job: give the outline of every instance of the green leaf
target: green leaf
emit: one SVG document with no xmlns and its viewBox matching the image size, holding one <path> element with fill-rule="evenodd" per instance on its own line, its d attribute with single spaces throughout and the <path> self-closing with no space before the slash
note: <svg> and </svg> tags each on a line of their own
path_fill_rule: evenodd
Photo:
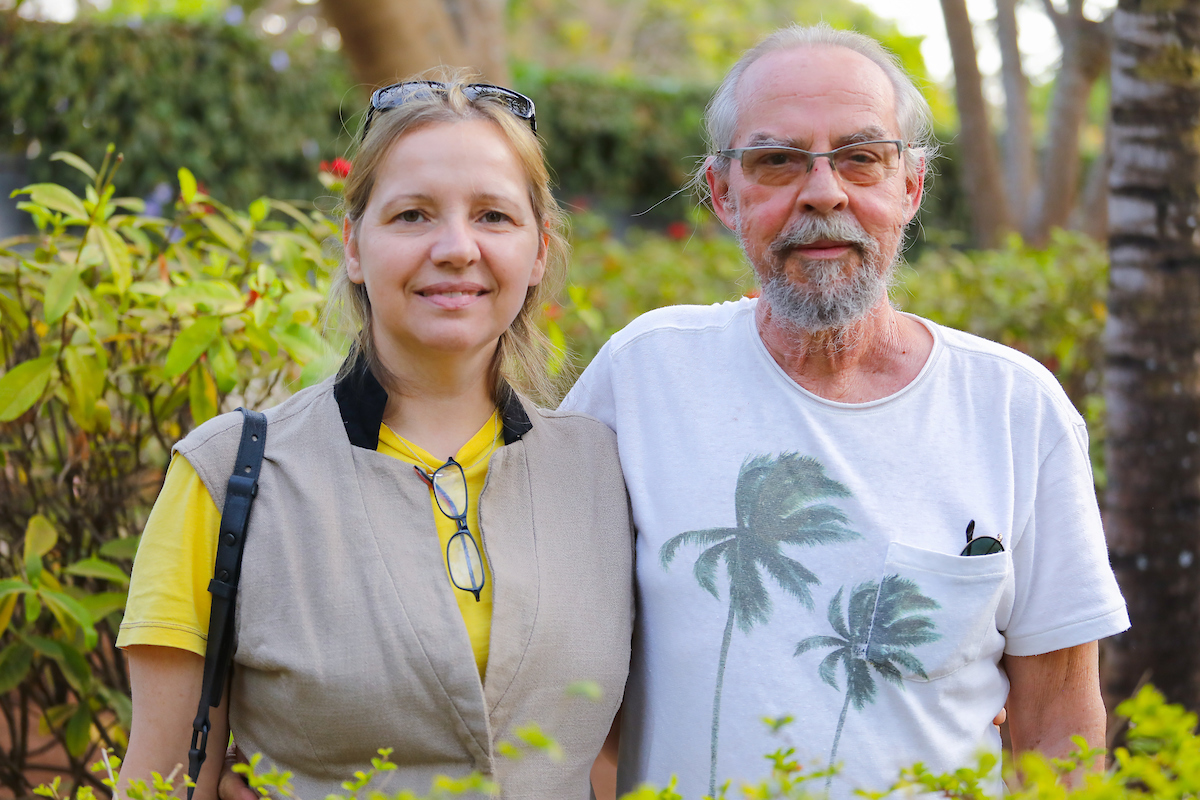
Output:
<svg viewBox="0 0 1200 800">
<path fill-rule="evenodd" d="M 94 647 L 97 641 L 97 634 L 94 628 L 94 622 L 89 611 L 78 601 L 64 593 L 43 588 L 39 590 L 39 595 L 64 628 L 69 628 L 68 622 L 77 626 L 84 632 L 85 649 L 89 650 Z"/>
<path fill-rule="evenodd" d="M 216 415 L 217 409 L 217 388 L 208 370 L 201 364 L 196 364 L 189 378 L 189 405 L 193 421 L 197 426 Z"/>
<path fill-rule="evenodd" d="M 190 204 L 195 198 L 197 190 L 197 182 L 192 172 L 185 167 L 180 167 L 178 171 L 178 177 L 180 185 L 180 193 L 184 202 Z"/>
<path fill-rule="evenodd" d="M 262 222 L 267 216 L 270 210 L 270 203 L 268 198 L 260 197 L 252 202 L 249 207 L 249 213 L 251 218 L 255 223 Z"/>
<path fill-rule="evenodd" d="M 32 201 L 37 204 L 42 206 L 82 220 L 88 219 L 89 215 L 85 208 L 83 203 L 74 193 L 59 184 L 43 183 L 26 187 L 21 191 L 28 192 Z"/>
<path fill-rule="evenodd" d="M 46 324 L 51 325 L 55 324 L 70 308 L 78 291 L 80 282 L 80 271 L 74 263 L 64 263 L 53 269 L 46 284 L 43 300 L 43 312 Z"/>
<path fill-rule="evenodd" d="M 6 694 L 18 686 L 24 679 L 32 663 L 33 650 L 29 645 L 22 642 L 17 641 L 11 643 L 0 652 L 0 694 Z"/>
<path fill-rule="evenodd" d="M 208 350 L 208 364 L 212 371 L 219 392 L 229 392 L 237 385 L 239 374 L 237 357 L 227 338 L 218 336 Z"/>
<path fill-rule="evenodd" d="M 274 332 L 275 339 L 298 363 L 305 364 L 319 358 L 326 352 L 327 346 L 318 333 L 311 327 L 293 323 L 281 331 L 277 329 Z"/>
<path fill-rule="evenodd" d="M 128 245 L 122 237 L 105 224 L 93 228 L 92 236 L 99 239 L 99 243 L 113 276 L 113 283 L 117 288 L 118 294 L 123 296 L 128 289 L 132 282 L 132 267 Z"/>
<path fill-rule="evenodd" d="M 56 360 L 51 355 L 19 364 L 0 377 L 0 422 L 8 422 L 14 420 L 34 405 L 42 395 L 53 373 Z"/>
<path fill-rule="evenodd" d="M 95 557 L 91 557 L 79 561 L 67 567 L 64 571 L 69 574 L 101 579 L 127 586 L 130 579 L 128 574 L 119 566 Z"/>
<path fill-rule="evenodd" d="M 207 316 L 198 319 L 188 328 L 181 332 L 173 342 L 167 354 L 164 370 L 166 377 L 174 378 L 184 373 L 191 367 L 217 336 L 220 330 L 220 321 L 217 317 Z"/>
<path fill-rule="evenodd" d="M 84 160 L 73 153 L 65 151 L 58 151 L 50 155 L 49 161 L 62 161 L 73 167 L 81 172 L 94 182 L 97 177 L 97 174 L 94 168 Z"/>
<path fill-rule="evenodd" d="M 140 540 L 140 534 L 123 538 L 112 539 L 104 543 L 99 549 L 99 554 L 108 558 L 120 560 L 133 560 Z"/>
<path fill-rule="evenodd" d="M 86 751 L 90 743 L 91 715 L 86 702 L 80 702 L 75 712 L 67 723 L 65 730 L 64 740 L 69 754 L 77 758 L 81 757 Z"/>
<path fill-rule="evenodd" d="M 235 227 L 222 217 L 216 214 L 207 214 L 199 220 L 227 247 L 235 252 L 240 250 L 243 245 L 244 237 Z"/>
<path fill-rule="evenodd" d="M 0 634 L 3 634 L 8 628 L 11 622 L 20 593 L 15 592 L 0 600 Z"/>
<path fill-rule="evenodd" d="M 127 592 L 100 592 L 86 594 L 79 599 L 79 603 L 89 612 L 94 620 L 98 621 L 103 619 L 115 612 L 124 610 L 127 600 Z"/>
<path fill-rule="evenodd" d="M 40 557 L 46 555 L 57 544 L 58 534 L 56 529 L 51 521 L 43 515 L 35 514 L 30 519 L 26 529 L 24 541 L 24 557 L 27 561 L 32 557 Z"/>
</svg>

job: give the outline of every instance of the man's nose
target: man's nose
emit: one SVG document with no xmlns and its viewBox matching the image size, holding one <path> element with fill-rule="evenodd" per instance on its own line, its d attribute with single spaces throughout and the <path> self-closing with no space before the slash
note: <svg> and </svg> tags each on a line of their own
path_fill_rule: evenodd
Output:
<svg viewBox="0 0 1200 800">
<path fill-rule="evenodd" d="M 835 170 L 832 156 L 822 155 L 813 158 L 808 171 L 802 180 L 796 202 L 805 209 L 823 214 L 845 209 L 848 199 L 843 182 Z"/>
</svg>

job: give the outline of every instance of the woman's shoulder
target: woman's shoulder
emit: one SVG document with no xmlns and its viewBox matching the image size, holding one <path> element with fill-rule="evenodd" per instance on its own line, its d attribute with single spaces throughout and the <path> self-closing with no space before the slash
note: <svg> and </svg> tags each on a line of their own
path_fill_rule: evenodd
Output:
<svg viewBox="0 0 1200 800">
<path fill-rule="evenodd" d="M 240 411 L 234 410 L 217 416 L 199 425 L 174 445 L 173 450 L 186 458 L 210 490 L 218 478 L 222 487 L 235 459 L 240 441 L 244 416 Z M 333 381 L 330 379 L 301 390 L 277 405 L 263 410 L 268 422 L 267 459 L 271 457 L 272 450 L 278 452 L 278 446 L 303 427 L 305 418 L 315 411 L 320 412 L 324 400 L 328 401 L 336 411 L 336 405 L 333 401 Z"/>
<path fill-rule="evenodd" d="M 529 410 L 534 431 L 540 429 L 545 435 L 557 438 L 562 437 L 584 440 L 594 440 L 598 445 L 611 444 L 615 449 L 616 435 L 606 424 L 594 417 L 580 411 L 542 408 L 526 402 L 525 406 Z"/>
</svg>

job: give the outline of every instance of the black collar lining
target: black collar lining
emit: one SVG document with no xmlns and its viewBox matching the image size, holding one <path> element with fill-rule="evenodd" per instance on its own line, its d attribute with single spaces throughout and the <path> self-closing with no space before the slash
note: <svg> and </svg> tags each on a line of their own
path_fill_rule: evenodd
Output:
<svg viewBox="0 0 1200 800">
<path fill-rule="evenodd" d="M 379 433 L 388 400 L 387 392 L 377 380 L 362 356 L 358 355 L 349 371 L 334 385 L 334 393 L 349 442 L 354 446 L 374 451 L 378 449 Z M 516 392 L 506 386 L 500 405 L 504 444 L 508 445 L 518 441 L 533 428 L 532 423 Z"/>
</svg>

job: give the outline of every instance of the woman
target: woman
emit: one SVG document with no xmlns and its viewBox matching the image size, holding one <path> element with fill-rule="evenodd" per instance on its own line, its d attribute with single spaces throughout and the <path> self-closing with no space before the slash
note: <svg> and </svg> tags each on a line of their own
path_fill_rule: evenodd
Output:
<svg viewBox="0 0 1200 800">
<path fill-rule="evenodd" d="M 297 797 L 324 798 L 386 746 L 399 767 L 383 788 L 427 791 L 433 775 L 481 771 L 499 783 L 504 798 L 587 798 L 588 774 L 619 704 L 627 671 L 632 617 L 631 536 L 628 505 L 611 431 L 588 417 L 542 410 L 513 389 L 545 393 L 545 348 L 533 318 L 565 264 L 565 243 L 538 141 L 532 100 L 503 88 L 453 82 L 407 81 L 376 92 L 345 192 L 344 259 L 330 298 L 350 311 L 360 333 L 339 375 L 267 411 L 266 451 L 247 537 L 238 594 L 234 667 L 229 692 L 213 716 L 210 751 L 225 743 L 226 715 L 240 748 L 292 773 Z M 217 524 L 241 430 L 241 415 L 233 412 L 204 424 L 176 445 L 171 469 L 144 532 L 119 641 L 129 658 L 135 717 L 122 779 L 168 773 L 186 758 L 199 693 Z M 503 758 L 497 745 L 533 721 L 561 744 L 565 758 Z M 221 758 L 208 758 L 197 787 L 198 798 L 213 798 Z M 565 691 L 581 679 L 601 685 L 598 703 Z"/>
</svg>

